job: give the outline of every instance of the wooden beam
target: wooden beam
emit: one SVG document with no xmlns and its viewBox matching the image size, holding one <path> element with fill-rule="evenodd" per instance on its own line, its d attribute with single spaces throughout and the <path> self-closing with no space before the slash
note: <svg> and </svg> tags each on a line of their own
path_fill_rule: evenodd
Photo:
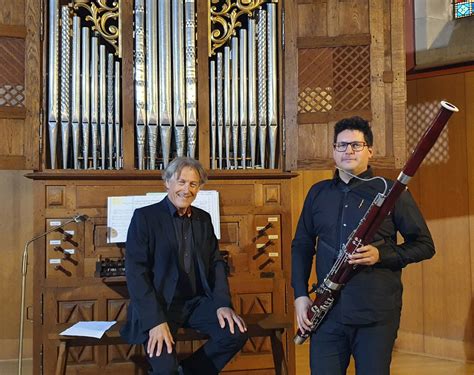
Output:
<svg viewBox="0 0 474 375">
<path fill-rule="evenodd" d="M 25 26 L 19 25 L 12 25 L 0 24 L 0 37 L 4 37 L 19 38 L 25 39 L 27 34 L 27 29 Z"/>
<path fill-rule="evenodd" d="M 352 35 L 343 35 L 332 37 L 322 37 L 318 36 L 312 37 L 297 37 L 297 48 L 310 48 L 331 47 L 350 46 L 365 45 L 369 45 L 371 41 L 371 37 L 370 34 L 356 34 Z"/>
</svg>

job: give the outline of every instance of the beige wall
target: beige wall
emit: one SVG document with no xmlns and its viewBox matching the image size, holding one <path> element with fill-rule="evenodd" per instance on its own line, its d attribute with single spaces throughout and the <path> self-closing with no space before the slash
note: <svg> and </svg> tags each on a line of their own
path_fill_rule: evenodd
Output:
<svg viewBox="0 0 474 375">
<path fill-rule="evenodd" d="M 0 171 L 0 195 L 2 199 L 0 222 L 0 231 L 2 262 L 0 277 L 0 340 L 0 360 L 16 358 L 18 354 L 18 347 L 21 281 L 21 258 L 25 242 L 33 236 L 33 182 L 24 177 L 25 171 Z M 31 324 L 25 321 L 25 336 L 24 357 L 31 357 Z M 27 304 L 31 306 L 32 284 L 32 268 L 28 270 Z"/>
</svg>

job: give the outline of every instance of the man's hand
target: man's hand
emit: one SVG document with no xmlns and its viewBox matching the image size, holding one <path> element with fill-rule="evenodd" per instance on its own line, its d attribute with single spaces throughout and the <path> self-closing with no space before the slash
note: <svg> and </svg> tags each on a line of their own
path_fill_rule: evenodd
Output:
<svg viewBox="0 0 474 375">
<path fill-rule="evenodd" d="M 353 264 L 369 266 L 376 264 L 380 261 L 380 257 L 379 252 L 377 248 L 371 245 L 367 245 L 361 247 L 355 252 L 349 256 L 349 264 Z"/>
<path fill-rule="evenodd" d="M 312 304 L 312 300 L 306 296 L 303 296 L 296 298 L 294 304 L 298 327 L 301 332 L 311 331 L 311 321 L 307 318 L 307 313 Z"/>
<path fill-rule="evenodd" d="M 163 344 L 166 344 L 168 354 L 171 354 L 175 343 L 170 331 L 168 324 L 165 322 L 160 324 L 149 330 L 149 338 L 147 348 L 147 352 L 149 357 L 153 357 L 156 349 L 156 356 L 160 356 L 163 348 Z"/>
<path fill-rule="evenodd" d="M 233 309 L 226 307 L 222 307 L 216 310 L 217 315 L 219 323 L 221 328 L 225 328 L 225 321 L 227 320 L 229 327 L 231 333 L 234 334 L 234 324 L 236 324 L 241 332 L 248 331 L 244 321 L 240 316 L 235 313 Z"/>
</svg>

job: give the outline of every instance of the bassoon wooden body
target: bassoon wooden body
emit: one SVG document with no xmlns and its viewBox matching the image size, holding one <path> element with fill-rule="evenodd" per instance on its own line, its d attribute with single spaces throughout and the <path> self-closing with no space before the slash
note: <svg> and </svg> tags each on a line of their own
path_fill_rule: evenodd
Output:
<svg viewBox="0 0 474 375">
<path fill-rule="evenodd" d="M 396 201 L 404 190 L 424 159 L 435 143 L 453 113 L 459 111 L 456 107 L 448 102 L 442 101 L 440 110 L 418 143 L 412 154 L 386 196 L 379 192 L 355 230 L 351 234 L 343 246 L 339 255 L 331 270 L 315 292 L 316 296 L 307 314 L 308 318 L 311 322 L 311 331 L 303 332 L 299 329 L 294 339 L 296 344 L 302 344 L 319 326 L 335 302 L 343 286 L 358 272 L 361 267 L 349 264 L 349 256 L 366 244 L 370 244 L 383 221 L 394 207 Z"/>
</svg>

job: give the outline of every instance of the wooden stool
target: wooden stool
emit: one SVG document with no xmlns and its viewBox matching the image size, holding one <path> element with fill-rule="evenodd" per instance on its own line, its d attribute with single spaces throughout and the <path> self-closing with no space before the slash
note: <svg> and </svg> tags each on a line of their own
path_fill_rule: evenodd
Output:
<svg viewBox="0 0 474 375">
<path fill-rule="evenodd" d="M 242 317 L 246 323 L 249 337 L 270 337 L 275 371 L 276 375 L 288 375 L 288 369 L 283 347 L 282 336 L 285 330 L 292 327 L 291 318 L 284 315 L 272 314 L 255 314 L 253 315 L 243 315 Z M 87 337 L 71 336 L 62 336 L 58 334 L 71 326 L 71 324 L 60 326 L 57 334 L 51 334 L 47 337 L 52 340 L 58 340 L 59 344 L 59 349 L 55 375 L 66 375 L 67 359 L 70 347 L 83 346 L 116 345 L 125 343 L 120 336 L 120 330 L 124 322 L 119 322 L 113 326 L 99 339 Z M 208 336 L 189 328 L 181 328 L 175 336 L 175 341 L 207 340 Z"/>
</svg>

